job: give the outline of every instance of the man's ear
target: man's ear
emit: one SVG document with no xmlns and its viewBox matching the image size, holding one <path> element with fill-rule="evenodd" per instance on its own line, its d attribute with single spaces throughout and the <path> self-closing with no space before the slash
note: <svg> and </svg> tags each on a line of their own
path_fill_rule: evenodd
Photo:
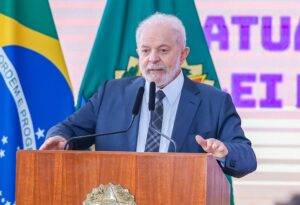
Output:
<svg viewBox="0 0 300 205">
<path fill-rule="evenodd" d="M 190 48 L 189 47 L 185 47 L 181 52 L 180 63 L 182 64 L 185 60 L 189 54 L 190 50 Z"/>
</svg>

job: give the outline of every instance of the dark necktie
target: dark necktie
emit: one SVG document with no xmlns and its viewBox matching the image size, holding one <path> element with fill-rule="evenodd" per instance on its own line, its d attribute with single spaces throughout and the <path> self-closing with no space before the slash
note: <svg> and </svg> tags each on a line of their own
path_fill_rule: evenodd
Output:
<svg viewBox="0 0 300 205">
<path fill-rule="evenodd" d="M 159 152 L 160 140 L 161 137 L 157 132 L 153 131 L 153 129 L 158 130 L 156 131 L 161 132 L 162 127 L 163 115 L 163 103 L 162 101 L 165 96 L 164 92 L 162 90 L 158 90 L 156 94 L 156 98 L 157 100 L 155 105 L 155 109 L 151 114 L 149 126 L 146 143 L 145 148 L 145 152 Z M 153 128 L 151 129 L 150 130 L 150 125 Z"/>
</svg>

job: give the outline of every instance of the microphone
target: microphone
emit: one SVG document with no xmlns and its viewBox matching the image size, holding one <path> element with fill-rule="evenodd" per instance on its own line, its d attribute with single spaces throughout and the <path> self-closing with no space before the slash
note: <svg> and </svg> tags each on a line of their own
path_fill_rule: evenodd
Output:
<svg viewBox="0 0 300 205">
<path fill-rule="evenodd" d="M 140 87 L 138 91 L 134 105 L 132 111 L 132 116 L 135 117 L 136 117 L 136 114 L 137 116 L 139 112 L 141 107 L 143 97 L 144 91 L 144 87 Z"/>
<path fill-rule="evenodd" d="M 148 107 L 150 112 L 153 111 L 154 111 L 155 107 L 155 103 L 156 91 L 156 87 L 155 82 L 151 82 L 150 84 L 149 93 L 149 98 Z"/>
<path fill-rule="evenodd" d="M 153 112 L 155 108 L 155 104 L 156 90 L 156 86 L 154 82 L 152 82 L 150 83 L 149 94 L 149 98 L 148 107 L 150 112 Z M 172 139 L 166 135 L 152 127 L 152 122 L 150 125 L 149 123 L 149 128 L 153 131 L 160 135 L 164 138 L 168 140 L 173 146 L 174 148 L 174 152 L 178 151 L 177 150 L 176 142 Z"/>
<path fill-rule="evenodd" d="M 128 127 L 125 129 L 117 131 L 104 133 L 97 133 L 88 135 L 84 135 L 70 138 L 71 139 L 68 139 L 64 147 L 64 150 L 67 150 L 71 144 L 77 141 L 79 141 L 85 139 L 93 139 L 98 136 L 102 136 L 109 135 L 118 134 L 127 132 L 131 127 L 133 123 L 135 118 L 138 114 L 140 110 L 144 92 L 144 87 L 140 87 L 137 93 L 136 99 L 133 107 L 132 112 L 131 120 Z"/>
</svg>

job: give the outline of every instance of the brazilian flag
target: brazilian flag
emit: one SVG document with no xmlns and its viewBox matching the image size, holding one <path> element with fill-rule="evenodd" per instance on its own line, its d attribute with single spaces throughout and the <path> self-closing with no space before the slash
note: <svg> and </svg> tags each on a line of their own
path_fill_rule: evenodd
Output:
<svg viewBox="0 0 300 205">
<path fill-rule="evenodd" d="M 0 202 L 4 204 L 13 204 L 15 200 L 15 175 L 16 151 L 20 149 L 34 150 L 39 148 L 44 141 L 47 130 L 52 126 L 63 119 L 74 111 L 74 102 L 70 82 L 52 16 L 48 1 L 44 0 L 1 0 L 0 3 Z"/>
<path fill-rule="evenodd" d="M 172 14 L 181 19 L 186 29 L 187 43 L 191 50 L 186 62 L 181 65 L 184 74 L 194 80 L 198 82 L 209 84 L 219 88 L 220 86 L 218 79 L 209 51 L 194 2 L 194 0 L 108 0 L 106 5 L 90 58 L 87 66 L 81 86 L 77 103 L 77 107 L 81 107 L 92 95 L 103 82 L 110 79 L 128 76 L 140 75 L 136 50 L 135 32 L 138 25 L 142 20 L 157 12 Z M 234 204 L 232 196 L 231 198 L 231 204 Z M 228 178 L 231 183 L 231 177 Z"/>
</svg>

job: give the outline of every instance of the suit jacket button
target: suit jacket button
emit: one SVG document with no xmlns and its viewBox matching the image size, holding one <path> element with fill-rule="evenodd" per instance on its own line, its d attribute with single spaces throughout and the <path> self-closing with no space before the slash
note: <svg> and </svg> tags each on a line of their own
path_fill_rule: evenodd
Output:
<svg viewBox="0 0 300 205">
<path fill-rule="evenodd" d="M 230 161 L 230 166 L 234 168 L 235 167 L 236 161 L 232 160 L 234 161 Z"/>
</svg>

